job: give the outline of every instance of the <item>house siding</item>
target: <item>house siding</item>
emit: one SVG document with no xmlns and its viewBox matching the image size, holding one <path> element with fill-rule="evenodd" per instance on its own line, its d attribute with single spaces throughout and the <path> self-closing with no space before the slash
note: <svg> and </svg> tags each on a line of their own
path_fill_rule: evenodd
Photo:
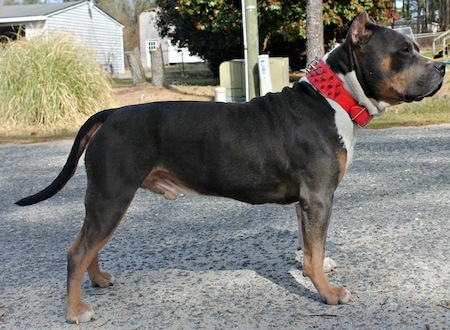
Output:
<svg viewBox="0 0 450 330">
<path fill-rule="evenodd" d="M 43 30 L 45 30 L 47 26 L 47 22 L 45 21 L 38 21 L 34 22 L 30 22 L 25 24 L 25 29 L 26 37 L 31 38 L 41 35 Z"/>
<path fill-rule="evenodd" d="M 144 67 L 151 68 L 151 62 L 150 53 L 147 46 L 149 41 L 156 41 L 161 47 L 164 64 L 185 63 L 193 63 L 204 62 L 199 56 L 191 55 L 187 48 L 180 48 L 171 44 L 170 39 L 166 37 L 162 38 L 159 35 L 157 24 L 157 19 L 158 11 L 150 11 L 148 12 L 142 12 L 139 17 L 140 44 L 141 56 L 141 61 Z"/>
<path fill-rule="evenodd" d="M 140 43 L 141 61 L 144 67 L 151 68 L 151 62 L 150 53 L 147 47 L 147 41 L 156 41 L 161 47 L 163 54 L 163 61 L 166 65 L 168 62 L 167 51 L 167 40 L 162 39 L 159 35 L 157 30 L 156 21 L 157 14 L 154 10 L 149 12 L 144 12 L 140 14 L 139 19 Z"/>
<path fill-rule="evenodd" d="M 49 15 L 45 27 L 50 30 L 69 31 L 74 33 L 87 42 L 96 50 L 99 62 L 114 74 L 120 74 L 124 73 L 123 30 L 122 32 L 122 26 L 97 8 L 86 2 L 63 11 Z"/>
</svg>

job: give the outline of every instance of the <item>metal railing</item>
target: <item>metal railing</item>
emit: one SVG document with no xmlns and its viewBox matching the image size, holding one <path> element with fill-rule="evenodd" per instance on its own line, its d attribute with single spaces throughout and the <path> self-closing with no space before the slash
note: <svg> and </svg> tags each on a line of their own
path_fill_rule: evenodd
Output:
<svg viewBox="0 0 450 330">
<path fill-rule="evenodd" d="M 433 55 L 436 55 L 436 44 L 441 38 L 442 40 L 442 57 L 445 58 L 446 56 L 446 50 L 447 46 L 450 42 L 450 30 L 448 30 L 437 37 L 433 39 L 432 47 Z M 447 55 L 448 57 L 448 53 L 447 51 Z"/>
</svg>

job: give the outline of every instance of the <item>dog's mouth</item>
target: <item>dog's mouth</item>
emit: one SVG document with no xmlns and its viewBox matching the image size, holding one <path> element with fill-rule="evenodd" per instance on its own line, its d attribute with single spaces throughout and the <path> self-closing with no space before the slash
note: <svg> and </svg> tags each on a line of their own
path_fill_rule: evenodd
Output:
<svg viewBox="0 0 450 330">
<path fill-rule="evenodd" d="M 414 96 L 410 96 L 406 95 L 404 98 L 404 102 L 409 103 L 417 101 L 417 102 L 422 100 L 422 99 L 426 97 L 424 96 L 418 96 L 420 97 Z"/>
<path fill-rule="evenodd" d="M 437 88 L 427 95 L 424 97 L 430 97 L 436 94 L 442 86 L 443 85 L 443 81 L 441 81 L 437 87 Z"/>
<path fill-rule="evenodd" d="M 426 94 L 417 96 L 418 95 L 405 95 L 404 98 L 404 102 L 410 103 L 411 102 L 420 101 L 424 99 L 426 97 L 430 97 L 436 94 L 442 86 L 443 84 L 442 80 L 437 87 L 433 90 L 430 92 Z"/>
</svg>

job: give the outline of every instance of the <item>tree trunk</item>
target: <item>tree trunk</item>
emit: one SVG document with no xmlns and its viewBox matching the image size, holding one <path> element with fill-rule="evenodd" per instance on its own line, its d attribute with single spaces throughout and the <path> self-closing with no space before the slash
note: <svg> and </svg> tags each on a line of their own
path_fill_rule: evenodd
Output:
<svg viewBox="0 0 450 330">
<path fill-rule="evenodd" d="M 127 60 L 129 65 L 132 77 L 132 82 L 134 86 L 147 82 L 146 81 L 145 73 L 140 59 L 140 53 L 138 48 L 136 48 L 131 52 L 127 52 L 126 55 Z"/>
<path fill-rule="evenodd" d="M 307 51 L 307 63 L 309 63 L 313 60 L 317 58 L 321 58 L 324 54 L 324 42 L 323 21 L 322 0 L 307 0 L 307 17 L 306 21 L 307 37 L 307 41 L 306 45 Z"/>
<path fill-rule="evenodd" d="M 446 30 L 450 29 L 450 1 L 448 0 L 446 0 L 445 17 L 445 30 Z"/>
<path fill-rule="evenodd" d="M 155 49 L 151 50 L 151 66 L 152 84 L 155 86 L 162 86 L 166 85 L 165 80 L 164 64 L 162 50 L 160 45 Z"/>
</svg>

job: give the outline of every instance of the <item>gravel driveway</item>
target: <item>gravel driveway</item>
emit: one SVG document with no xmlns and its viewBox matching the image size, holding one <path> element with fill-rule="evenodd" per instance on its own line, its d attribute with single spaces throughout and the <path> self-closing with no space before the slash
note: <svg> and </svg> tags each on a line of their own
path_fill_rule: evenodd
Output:
<svg viewBox="0 0 450 330">
<path fill-rule="evenodd" d="M 450 126 L 369 130 L 361 131 L 356 148 L 354 161 L 337 193 L 327 244 L 327 254 L 339 263 L 339 270 L 328 275 L 332 283 L 343 284 L 360 299 L 348 305 L 329 306 L 322 304 L 310 281 L 301 275 L 302 254 L 296 251 L 297 232 L 294 207 L 273 205 L 253 206 L 226 199 L 187 196 L 172 202 L 140 189 L 123 222 L 100 256 L 102 267 L 117 276 L 117 284 L 107 289 L 92 288 L 86 276 L 83 287 L 85 300 L 93 305 L 98 319 L 76 329 L 298 329 L 450 329 Z M 64 189 L 56 197 L 34 206 L 18 207 L 13 202 L 41 189 L 54 179 L 64 163 L 72 141 L 61 141 L 30 145 L 1 145 L 0 153 L 0 329 L 73 329 L 77 327 L 65 323 L 66 251 L 82 224 L 85 177 L 83 165 Z"/>
</svg>

